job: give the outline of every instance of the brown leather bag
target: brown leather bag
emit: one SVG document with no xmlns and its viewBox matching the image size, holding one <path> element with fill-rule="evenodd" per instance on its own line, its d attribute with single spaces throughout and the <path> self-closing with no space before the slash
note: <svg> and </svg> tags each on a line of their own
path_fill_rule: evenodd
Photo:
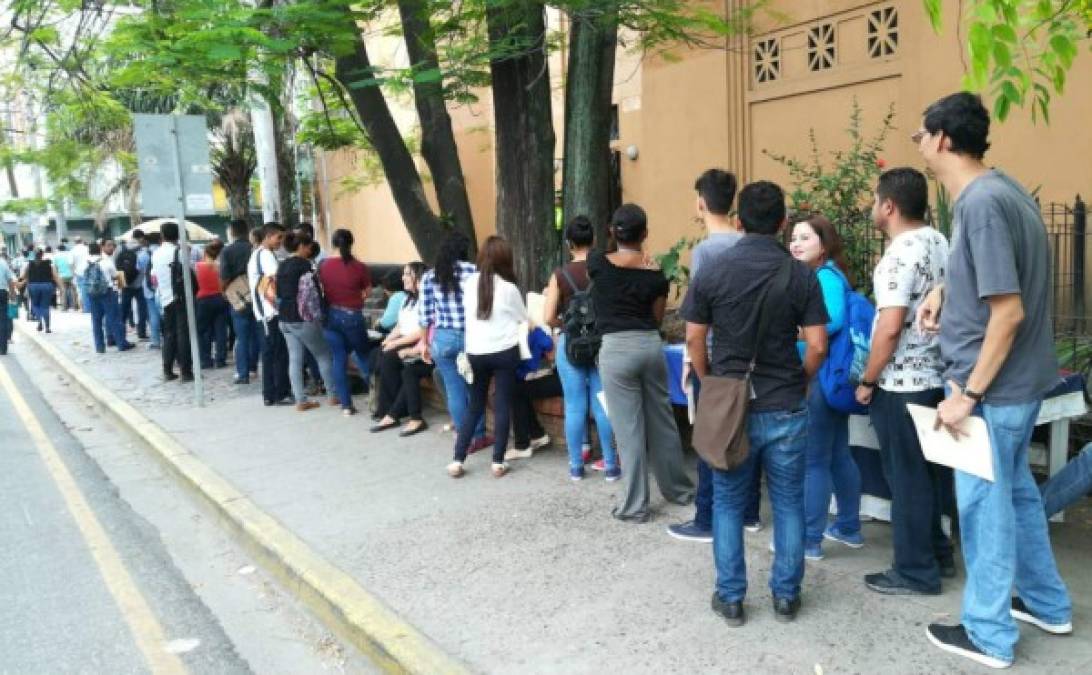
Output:
<svg viewBox="0 0 1092 675">
<path fill-rule="evenodd" d="M 704 461 L 713 468 L 726 471 L 734 469 L 744 463 L 748 456 L 749 442 L 746 423 L 749 404 L 752 397 L 751 376 L 754 370 L 759 346 L 763 340 L 769 324 L 768 299 L 772 287 L 776 287 L 774 302 L 786 295 L 791 272 L 792 258 L 787 258 L 771 280 L 765 286 L 752 311 L 759 311 L 754 353 L 747 372 L 740 377 L 706 375 L 701 380 L 700 390 L 692 435 L 692 445 Z"/>
</svg>

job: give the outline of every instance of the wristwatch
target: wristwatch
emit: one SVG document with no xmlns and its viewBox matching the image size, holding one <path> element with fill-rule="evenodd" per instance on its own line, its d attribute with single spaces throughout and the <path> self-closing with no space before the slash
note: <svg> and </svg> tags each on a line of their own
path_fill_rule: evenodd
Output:
<svg viewBox="0 0 1092 675">
<path fill-rule="evenodd" d="M 863 379 L 859 379 L 859 385 L 870 389 L 874 389 L 877 385 L 877 381 L 871 381 Z"/>
<path fill-rule="evenodd" d="M 971 399 L 977 403 L 981 403 L 984 397 L 984 393 L 977 392 L 972 390 L 968 388 L 965 388 L 962 393 L 966 397 Z"/>
</svg>

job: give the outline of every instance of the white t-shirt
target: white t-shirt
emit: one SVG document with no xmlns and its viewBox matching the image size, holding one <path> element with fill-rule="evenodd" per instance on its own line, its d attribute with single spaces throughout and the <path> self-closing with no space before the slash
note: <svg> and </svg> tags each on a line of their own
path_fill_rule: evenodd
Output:
<svg viewBox="0 0 1092 675">
<path fill-rule="evenodd" d="M 117 276 L 118 272 L 113 260 L 111 257 L 103 255 L 92 255 L 87 258 L 87 264 L 97 263 L 105 276 L 111 290 L 118 291 Z"/>
<path fill-rule="evenodd" d="M 174 261 L 177 244 L 165 242 L 153 253 L 151 260 L 151 270 L 157 284 L 156 288 L 160 306 L 164 309 L 173 302 L 174 298 L 170 266 Z"/>
<path fill-rule="evenodd" d="M 898 344 L 892 358 L 879 377 L 877 385 L 887 391 L 907 393 L 943 387 L 943 367 L 938 336 L 922 334 L 913 325 L 917 310 L 929 290 L 945 280 L 949 247 L 946 237 L 931 227 L 923 226 L 901 234 L 892 240 L 875 270 L 873 279 L 878 321 L 880 310 L 891 307 L 906 307 L 908 311 Z"/>
<path fill-rule="evenodd" d="M 405 303 L 399 312 L 396 325 L 396 329 L 400 335 L 404 336 L 413 334 L 419 332 L 421 327 L 419 321 L 416 303 Z"/>
<path fill-rule="evenodd" d="M 87 262 L 89 254 L 89 249 L 87 245 L 81 243 L 74 246 L 71 253 L 73 271 L 76 276 L 84 276 L 86 272 Z"/>
<path fill-rule="evenodd" d="M 278 267 L 278 261 L 274 253 L 263 247 L 259 247 L 252 253 L 247 266 L 248 283 L 254 300 L 253 309 L 256 319 L 260 321 L 267 321 L 278 316 L 276 306 L 268 302 L 264 296 L 260 296 L 256 288 L 259 280 L 258 261 L 260 255 L 262 276 L 276 278 Z"/>
<path fill-rule="evenodd" d="M 517 346 L 519 339 L 519 324 L 528 321 L 528 313 L 521 293 L 515 285 L 503 279 L 498 275 L 494 275 L 494 298 L 490 319 L 482 320 L 477 318 L 478 300 L 478 281 L 481 273 L 476 272 L 467 276 L 462 283 L 462 294 L 466 320 L 465 347 L 467 353 L 479 355 L 497 353 Z"/>
</svg>

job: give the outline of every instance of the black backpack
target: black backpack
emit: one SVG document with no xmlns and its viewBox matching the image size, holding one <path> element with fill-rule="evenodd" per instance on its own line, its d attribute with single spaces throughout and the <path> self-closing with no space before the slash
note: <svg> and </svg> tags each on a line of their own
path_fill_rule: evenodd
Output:
<svg viewBox="0 0 1092 675">
<path fill-rule="evenodd" d="M 580 289 L 567 269 L 561 267 L 561 273 L 573 291 L 563 314 L 563 329 L 566 336 L 566 355 L 572 365 L 580 367 L 594 367 L 601 343 L 602 337 L 596 326 L 596 313 L 591 291 L 593 285 L 590 281 L 586 288 Z"/>
<path fill-rule="evenodd" d="M 117 269 L 124 274 L 125 281 L 127 286 L 132 285 L 136 280 L 139 274 L 137 263 L 137 254 L 135 250 L 125 249 L 118 254 L 116 264 Z"/>
<path fill-rule="evenodd" d="M 183 276 L 184 272 L 188 271 L 191 279 L 191 284 L 192 294 L 195 295 L 197 290 L 197 282 L 192 270 L 189 266 L 181 263 L 179 253 L 180 247 L 176 245 L 173 260 L 170 264 L 172 294 L 176 298 L 185 298 L 185 284 Z"/>
</svg>

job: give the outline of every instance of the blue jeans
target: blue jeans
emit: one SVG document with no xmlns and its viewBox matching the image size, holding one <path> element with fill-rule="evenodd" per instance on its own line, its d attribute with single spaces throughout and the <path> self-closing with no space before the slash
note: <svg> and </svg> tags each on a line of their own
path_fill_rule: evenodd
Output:
<svg viewBox="0 0 1092 675">
<path fill-rule="evenodd" d="M 470 391 L 468 383 L 458 372 L 456 364 L 457 357 L 464 349 L 464 332 L 460 330 L 437 328 L 434 333 L 430 349 L 434 361 L 443 381 L 448 409 L 456 429 L 462 428 L 463 419 L 468 413 Z M 475 438 L 485 436 L 485 421 L 484 414 L 477 424 L 474 435 Z"/>
<path fill-rule="evenodd" d="M 50 327 L 50 308 L 55 292 L 55 287 L 53 282 L 31 282 L 28 287 L 33 313 L 40 325 L 43 321 L 47 331 Z"/>
<path fill-rule="evenodd" d="M 963 596 L 962 623 L 976 647 L 995 658 L 1012 661 L 1019 631 L 1009 611 L 1013 588 L 1034 616 L 1048 623 L 1059 624 L 1071 621 L 1071 604 L 1067 589 L 1058 572 L 1052 552 L 1042 500 L 1028 464 L 1028 448 L 1041 401 L 1011 405 L 981 405 L 981 412 L 988 429 L 993 455 L 995 480 L 991 482 L 957 470 L 955 476 L 962 545 L 967 577 Z"/>
<path fill-rule="evenodd" d="M 1069 462 L 1063 468 L 1040 487 L 1046 517 L 1048 518 L 1068 507 L 1079 499 L 1092 492 L 1092 442 L 1084 447 L 1079 455 Z"/>
<path fill-rule="evenodd" d="M 836 499 L 838 511 L 835 528 L 846 536 L 859 534 L 861 527 L 860 523 L 861 479 L 858 467 L 850 451 L 848 435 L 848 416 L 829 407 L 817 380 L 812 383 L 809 391 L 806 463 L 804 491 L 805 509 L 805 544 L 820 545 L 827 525 L 829 508 L 832 491 Z"/>
<path fill-rule="evenodd" d="M 92 320 L 92 331 L 95 351 L 102 354 L 105 350 L 104 332 L 113 341 L 115 346 L 121 349 L 127 347 L 124 324 L 122 322 L 117 292 L 111 290 L 103 296 L 89 297 Z"/>
<path fill-rule="evenodd" d="M 10 340 L 12 328 L 12 322 L 8 315 L 9 293 L 6 288 L 0 288 L 0 355 L 7 353 L 8 340 Z"/>
<path fill-rule="evenodd" d="M 148 314 L 147 304 L 142 287 L 122 289 L 121 293 L 122 323 L 134 326 L 139 337 L 146 337 Z M 134 317 L 133 305 L 136 302 L 136 317 Z"/>
<path fill-rule="evenodd" d="M 80 299 L 81 306 L 83 313 L 90 313 L 91 311 L 87 285 L 86 276 L 75 276 L 76 283 Z"/>
<path fill-rule="evenodd" d="M 348 410 L 352 408 L 351 390 L 347 371 L 348 357 L 352 355 L 362 376 L 367 384 L 370 372 L 368 355 L 374 345 L 368 340 L 366 320 L 360 311 L 352 312 L 331 308 L 325 321 L 323 329 L 324 337 L 332 352 L 333 383 L 327 383 L 327 387 L 333 386 L 343 410 Z"/>
<path fill-rule="evenodd" d="M 148 314 L 150 345 L 154 347 L 161 347 L 161 342 L 162 309 L 159 304 L 158 298 L 154 293 L 150 296 L 145 294 L 146 305 Z"/>
<path fill-rule="evenodd" d="M 799 596 L 804 570 L 804 516 L 803 493 L 808 411 L 802 404 L 800 409 L 791 411 L 751 412 L 746 420 L 750 447 L 745 463 L 730 471 L 713 470 L 714 505 L 713 512 L 714 552 L 717 594 L 725 602 L 742 601 L 748 591 L 742 530 L 745 512 L 754 494 L 753 477 L 760 467 L 765 471 L 773 515 L 775 554 L 769 585 L 775 598 L 795 599 Z"/>
<path fill-rule="evenodd" d="M 249 379 L 250 372 L 257 370 L 261 353 L 263 330 L 258 325 L 251 308 L 247 306 L 242 312 L 230 308 L 230 315 L 236 337 L 234 350 L 235 356 L 236 375 L 239 380 Z"/>
<path fill-rule="evenodd" d="M 613 433 L 609 419 L 599 399 L 602 384 L 597 367 L 577 367 L 569 362 L 565 351 L 567 337 L 563 334 L 560 338 L 556 352 L 556 364 L 564 395 L 564 419 L 566 440 L 571 468 L 578 469 L 583 467 L 582 446 L 587 434 L 587 422 L 590 410 L 594 416 L 605 465 L 608 470 L 618 468 L 618 456 L 613 444 Z"/>
</svg>

